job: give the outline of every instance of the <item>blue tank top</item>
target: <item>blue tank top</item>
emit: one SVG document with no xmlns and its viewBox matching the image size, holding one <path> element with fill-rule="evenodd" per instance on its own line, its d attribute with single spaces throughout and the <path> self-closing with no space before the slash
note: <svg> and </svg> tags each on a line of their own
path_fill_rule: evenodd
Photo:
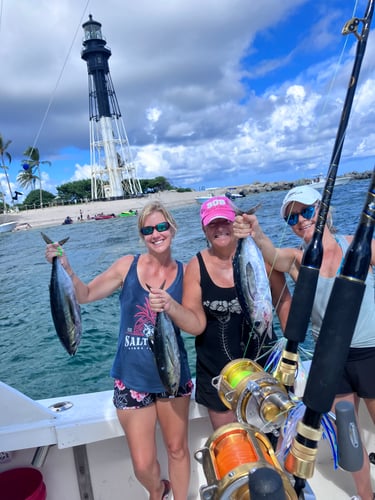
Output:
<svg viewBox="0 0 375 500">
<path fill-rule="evenodd" d="M 137 275 L 137 265 L 140 255 L 136 255 L 129 269 L 120 294 L 120 328 L 118 340 L 117 352 L 111 370 L 111 376 L 122 381 L 126 386 L 139 392 L 159 393 L 166 391 L 160 379 L 154 357 L 148 343 L 148 338 L 153 335 L 156 313 L 151 310 L 149 303 L 149 293 L 142 287 Z M 180 385 L 185 385 L 191 378 L 186 350 L 179 329 L 175 327 L 180 352 L 181 372 Z M 167 291 L 175 300 L 182 303 L 183 264 L 177 261 L 178 269 L 176 278 Z"/>
<path fill-rule="evenodd" d="M 368 272 L 366 280 L 366 286 L 358 318 L 352 339 L 350 348 L 360 348 L 375 347 L 375 297 L 374 276 L 372 272 Z M 319 275 L 311 316 L 312 326 L 312 335 L 316 340 L 318 336 L 334 282 L 335 277 L 327 278 Z M 341 248 L 344 256 L 350 244 L 345 237 L 341 235 L 336 235 L 336 239 Z"/>
</svg>

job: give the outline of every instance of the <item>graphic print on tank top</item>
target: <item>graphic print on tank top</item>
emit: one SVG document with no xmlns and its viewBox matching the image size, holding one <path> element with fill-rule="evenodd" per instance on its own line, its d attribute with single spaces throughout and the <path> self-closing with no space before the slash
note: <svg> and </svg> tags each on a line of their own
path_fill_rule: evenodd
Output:
<svg viewBox="0 0 375 500">
<path fill-rule="evenodd" d="M 135 320 L 133 331 L 126 333 L 124 338 L 125 346 L 129 349 L 150 349 L 148 339 L 153 336 L 156 314 L 151 308 L 148 297 L 145 300 L 144 305 L 136 305 L 137 312 L 134 314 Z"/>
<path fill-rule="evenodd" d="M 217 337 L 219 342 L 219 346 L 225 354 L 228 359 L 232 360 L 238 358 L 238 347 L 233 341 L 233 335 L 230 335 L 234 324 L 230 321 L 233 319 L 232 315 L 237 315 L 238 320 L 242 314 L 241 308 L 237 298 L 230 300 L 212 300 L 214 301 L 205 300 L 203 303 L 204 308 L 208 311 L 211 316 L 217 320 L 218 326 Z M 241 350 L 245 350 L 245 344 L 241 345 Z M 231 349 L 231 347 L 237 347 L 236 352 Z"/>
</svg>

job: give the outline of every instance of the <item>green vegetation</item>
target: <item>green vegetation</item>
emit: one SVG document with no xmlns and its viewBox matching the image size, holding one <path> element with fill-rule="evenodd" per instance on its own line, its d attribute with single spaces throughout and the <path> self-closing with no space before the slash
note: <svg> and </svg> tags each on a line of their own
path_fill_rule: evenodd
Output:
<svg viewBox="0 0 375 500">
<path fill-rule="evenodd" d="M 73 203 L 91 201 L 91 179 L 84 179 L 63 184 L 57 187 L 57 196 L 47 191 L 38 189 L 31 190 L 22 203 L 16 205 L 20 211 L 31 208 L 40 208 L 40 206 L 45 206 L 61 205 Z M 174 190 L 177 192 L 191 192 L 192 188 L 176 188 L 171 185 L 165 177 L 160 176 L 154 179 L 142 180 L 142 184 L 145 194 L 161 191 L 167 191 Z M 34 182 L 30 174 L 30 183 Z M 38 177 L 35 175 L 34 184 Z M 41 205 L 41 199 L 43 200 L 43 204 Z M 1 192 L 0 199 L 1 201 Z"/>
<path fill-rule="evenodd" d="M 175 190 L 178 192 L 183 192 L 192 191 L 191 188 L 178 188 L 171 185 L 167 179 L 163 176 L 159 176 L 153 179 L 141 179 L 141 183 L 143 190 L 144 194 L 151 193 L 161 191 Z"/>
<path fill-rule="evenodd" d="M 63 184 L 57 188 L 58 197 L 63 201 L 69 202 L 91 200 L 91 183 L 90 179 L 85 179 L 83 180 L 75 181 Z"/>
<path fill-rule="evenodd" d="M 55 196 L 51 193 L 47 191 L 43 190 L 40 194 L 40 190 L 33 190 L 28 194 L 23 202 L 19 207 L 22 211 L 22 206 L 39 208 L 40 206 L 40 196 L 42 196 L 44 206 L 49 205 L 55 200 Z"/>
</svg>

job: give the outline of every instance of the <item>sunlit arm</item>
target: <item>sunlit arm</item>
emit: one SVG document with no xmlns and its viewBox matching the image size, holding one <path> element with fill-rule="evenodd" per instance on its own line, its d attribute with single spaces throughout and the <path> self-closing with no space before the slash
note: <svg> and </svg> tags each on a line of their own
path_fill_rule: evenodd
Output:
<svg viewBox="0 0 375 500">
<path fill-rule="evenodd" d="M 72 280 L 75 290 L 76 297 L 79 303 L 82 304 L 96 301 L 109 296 L 116 290 L 121 287 L 128 270 L 133 259 L 133 256 L 124 256 L 113 263 L 107 270 L 100 274 L 87 284 L 83 283 L 79 277 L 73 272 L 69 264 L 65 267 Z"/>
<path fill-rule="evenodd" d="M 81 304 L 91 302 L 102 299 L 110 295 L 117 289 L 121 287 L 134 258 L 133 256 L 125 256 L 119 259 L 115 262 L 105 271 L 99 275 L 88 284 L 83 283 L 80 279 L 74 272 L 65 253 L 58 243 L 47 244 L 46 249 L 45 256 L 48 262 L 52 263 L 54 258 L 59 258 L 61 263 L 65 270 L 72 280 L 75 290 L 76 299 Z"/>
<path fill-rule="evenodd" d="M 275 270 L 271 270 L 270 266 L 266 265 L 269 278 L 273 305 L 278 316 L 282 330 L 285 331 L 285 329 L 289 313 L 292 300 L 292 297 L 286 282 L 284 273 Z"/>
<path fill-rule="evenodd" d="M 258 221 L 257 217 L 253 214 L 244 214 L 241 216 L 237 216 L 233 225 L 234 235 L 238 238 L 244 238 L 248 236 L 251 236 L 261 251 L 265 261 L 274 269 L 278 271 L 291 273 L 295 274 L 293 267 L 299 266 L 301 250 L 291 248 L 276 248 L 269 237 L 265 235 Z"/>
</svg>

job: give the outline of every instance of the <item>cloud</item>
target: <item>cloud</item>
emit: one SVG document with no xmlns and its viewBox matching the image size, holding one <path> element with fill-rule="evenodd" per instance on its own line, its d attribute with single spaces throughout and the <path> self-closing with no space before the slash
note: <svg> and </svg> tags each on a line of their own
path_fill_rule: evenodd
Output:
<svg viewBox="0 0 375 500">
<path fill-rule="evenodd" d="M 17 0 L 4 0 L 0 25 L 2 72 L 0 83 L 0 134 L 13 141 L 9 150 L 14 158 L 10 174 L 14 183 L 23 151 L 30 145 L 38 146 L 42 158 L 52 161 L 52 167 L 41 167 L 48 175 L 45 185 L 54 186 L 89 175 L 89 106 L 87 68 L 81 57 L 83 34 L 82 25 L 91 13 L 102 25 L 102 32 L 112 53 L 109 63 L 111 74 L 139 177 L 166 176 L 172 184 L 181 186 L 222 185 L 250 182 L 261 179 L 280 180 L 327 170 L 347 88 L 355 50 L 355 38 L 351 36 L 345 47 L 340 33 L 344 22 L 352 16 L 351 7 L 334 0 L 328 4 L 322 0 L 249 1 L 245 0 L 192 0 L 188 2 L 139 0 L 135 2 L 119 0 L 92 1 L 64 0 L 60 2 Z M 342 155 L 343 169 L 355 155 L 358 167 L 367 168 L 373 154 L 373 130 L 375 103 L 373 58 L 375 42 L 371 32 Z M 358 7 L 359 18 L 363 15 L 365 2 L 360 0 Z"/>
</svg>

